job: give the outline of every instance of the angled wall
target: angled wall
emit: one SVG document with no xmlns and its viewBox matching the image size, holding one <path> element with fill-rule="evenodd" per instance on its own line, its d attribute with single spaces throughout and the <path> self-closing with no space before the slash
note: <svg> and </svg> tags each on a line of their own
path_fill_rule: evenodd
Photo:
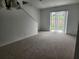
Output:
<svg viewBox="0 0 79 59">
<path fill-rule="evenodd" d="M 13 9 L 12 10 L 0 9 L 0 46 L 4 46 L 4 45 L 12 43 L 16 41 L 21 40 L 30 36 L 34 35 L 38 33 L 38 19 L 37 18 L 38 14 L 34 14 L 36 11 L 36 13 L 39 12 L 38 10 L 32 7 L 31 6 L 31 10 L 34 10 L 30 12 L 35 16 L 31 16 L 27 11 L 28 10 L 24 10 L 20 9 L 19 10 Z"/>
</svg>

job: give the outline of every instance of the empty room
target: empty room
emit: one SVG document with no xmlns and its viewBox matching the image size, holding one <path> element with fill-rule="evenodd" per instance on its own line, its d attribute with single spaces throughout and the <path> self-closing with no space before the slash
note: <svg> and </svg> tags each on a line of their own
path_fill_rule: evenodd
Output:
<svg viewBox="0 0 79 59">
<path fill-rule="evenodd" d="M 79 21 L 79 0 L 0 0 L 0 59 L 79 59 L 79 25 L 78 27 Z"/>
</svg>

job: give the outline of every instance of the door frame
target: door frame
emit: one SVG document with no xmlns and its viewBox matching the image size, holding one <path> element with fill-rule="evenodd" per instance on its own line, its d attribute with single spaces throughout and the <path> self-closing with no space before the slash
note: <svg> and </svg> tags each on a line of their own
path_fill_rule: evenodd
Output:
<svg viewBox="0 0 79 59">
<path fill-rule="evenodd" d="M 67 29 L 68 17 L 68 11 L 63 10 L 65 11 L 63 12 L 66 12 L 65 15 L 66 13 L 64 24 L 65 22 L 64 27 L 64 33 L 67 33 Z M 50 27 L 51 25 L 51 16 L 52 12 L 50 12 Z M 57 12 L 62 12 L 62 11 L 54 11 Z M 51 28 L 49 27 L 50 32 L 51 30 Z"/>
</svg>

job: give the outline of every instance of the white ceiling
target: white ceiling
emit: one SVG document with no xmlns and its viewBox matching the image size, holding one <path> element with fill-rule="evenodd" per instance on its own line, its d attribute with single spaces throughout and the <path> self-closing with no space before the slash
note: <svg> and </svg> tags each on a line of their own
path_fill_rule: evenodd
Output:
<svg viewBox="0 0 79 59">
<path fill-rule="evenodd" d="M 27 1 L 34 6 L 38 8 L 45 8 L 58 6 L 62 5 L 66 5 L 70 4 L 79 3 L 79 0 L 41 0 L 43 1 L 37 0 L 24 0 Z"/>
</svg>

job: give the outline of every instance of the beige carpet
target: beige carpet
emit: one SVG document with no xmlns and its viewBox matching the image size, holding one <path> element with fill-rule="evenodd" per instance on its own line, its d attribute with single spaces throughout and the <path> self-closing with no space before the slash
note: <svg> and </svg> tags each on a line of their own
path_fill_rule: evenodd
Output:
<svg viewBox="0 0 79 59">
<path fill-rule="evenodd" d="M 12 44 L 10 44 L 6 46 L 0 48 L 0 59 L 73 59 L 74 55 L 75 45 L 75 41 L 76 41 L 75 37 L 74 37 L 60 33 L 45 32 L 43 32 L 39 33 L 39 34 L 29 38 L 16 42 Z"/>
</svg>

